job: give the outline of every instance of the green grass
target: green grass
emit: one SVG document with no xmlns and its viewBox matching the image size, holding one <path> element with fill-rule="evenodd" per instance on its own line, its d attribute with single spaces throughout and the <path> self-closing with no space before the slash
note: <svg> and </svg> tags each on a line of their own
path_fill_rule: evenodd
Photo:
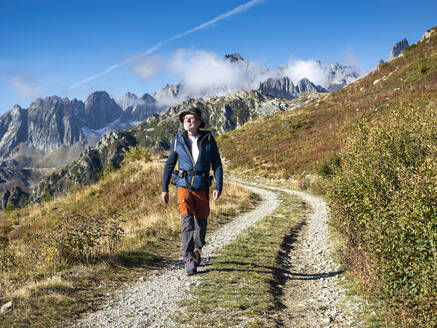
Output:
<svg viewBox="0 0 437 328">
<path fill-rule="evenodd" d="M 181 303 L 185 308 L 177 314 L 176 320 L 181 324 L 188 324 L 192 327 L 204 327 L 208 326 L 221 327 L 231 327 L 243 323 L 247 327 L 274 327 L 276 323 L 277 313 L 280 309 L 280 300 L 278 296 L 279 285 L 284 278 L 281 265 L 277 261 L 278 255 L 282 250 L 281 246 L 284 240 L 304 219 L 306 212 L 304 205 L 300 199 L 285 193 L 280 193 L 279 198 L 281 202 L 280 206 L 270 215 L 249 228 L 221 250 L 208 264 L 205 268 L 201 279 L 205 284 L 194 288 L 190 299 Z"/>
</svg>

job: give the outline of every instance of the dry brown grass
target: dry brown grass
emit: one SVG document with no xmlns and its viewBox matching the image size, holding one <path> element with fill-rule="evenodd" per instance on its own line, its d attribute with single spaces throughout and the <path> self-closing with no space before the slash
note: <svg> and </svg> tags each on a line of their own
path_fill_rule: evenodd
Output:
<svg viewBox="0 0 437 328">
<path fill-rule="evenodd" d="M 175 188 L 170 187 L 170 203 L 166 205 L 160 201 L 163 163 L 156 161 L 146 162 L 137 160 L 125 163 L 120 170 L 109 175 L 105 179 L 90 187 L 76 187 L 67 195 L 54 200 L 11 212 L 0 213 L 0 303 L 13 299 L 16 305 L 13 313 L 0 315 L 0 327 L 12 327 L 37 322 L 43 326 L 69 316 L 74 315 L 74 311 L 82 311 L 85 304 L 100 303 L 99 295 L 103 292 L 96 285 L 103 285 L 107 288 L 116 288 L 119 283 L 139 274 L 145 275 L 149 269 L 160 267 L 179 252 L 180 220 L 176 205 Z M 217 202 L 211 201 L 211 214 L 209 220 L 209 232 L 232 219 L 239 211 L 249 208 L 254 202 L 253 194 L 239 186 L 225 183 L 222 196 Z M 64 254 L 68 240 L 59 239 L 63 231 L 72 231 L 82 224 L 90 224 L 92 229 L 98 229 L 102 226 L 110 227 L 112 221 L 124 230 L 120 240 L 105 236 L 101 237 L 102 245 L 87 246 L 84 252 L 87 256 L 79 257 L 80 249 L 74 250 L 73 256 L 62 258 L 61 244 Z M 48 319 L 43 312 L 47 306 L 53 307 L 53 312 Z M 76 233 L 73 237 L 80 241 L 84 236 Z M 117 245 L 112 249 L 108 246 L 112 241 Z M 101 225 L 94 228 L 93 224 Z"/>
</svg>

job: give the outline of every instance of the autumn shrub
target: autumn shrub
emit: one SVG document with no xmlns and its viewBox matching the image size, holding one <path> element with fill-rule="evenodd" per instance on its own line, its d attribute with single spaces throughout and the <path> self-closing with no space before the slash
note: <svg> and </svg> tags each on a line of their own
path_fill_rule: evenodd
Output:
<svg viewBox="0 0 437 328">
<path fill-rule="evenodd" d="M 10 249 L 8 239 L 5 237 L 0 237 L 0 271 L 3 272 L 9 270 L 15 266 L 16 266 L 16 260 L 14 252 Z"/>
<path fill-rule="evenodd" d="M 349 248 L 345 257 L 353 269 L 372 273 L 363 283 L 367 285 L 365 289 L 373 292 L 375 296 L 385 300 L 394 324 L 406 327 L 414 326 L 431 327 L 437 320 L 435 308 L 437 300 L 436 294 L 437 194 L 437 116 L 434 104 L 422 109 L 413 108 L 403 109 L 393 109 L 387 120 L 370 125 L 364 123 L 358 126 L 347 142 L 347 148 L 342 157 L 341 167 L 332 178 L 328 193 L 332 215 L 332 224 L 340 231 L 347 241 Z M 373 265 L 370 270 L 364 266 Z"/>
<path fill-rule="evenodd" d="M 336 153 L 333 154 L 328 156 L 322 162 L 317 169 L 317 173 L 321 176 L 325 178 L 327 178 L 333 176 L 337 170 L 341 167 L 341 160 L 340 156 Z"/>
<path fill-rule="evenodd" d="M 123 234 L 120 224 L 122 220 L 115 217 L 110 220 L 108 220 L 102 216 L 89 214 L 81 215 L 68 214 L 64 213 L 59 224 L 54 230 L 46 239 L 40 255 L 40 268 L 58 269 L 65 265 L 80 262 L 88 263 L 90 260 L 106 254 L 113 254 Z"/>
</svg>

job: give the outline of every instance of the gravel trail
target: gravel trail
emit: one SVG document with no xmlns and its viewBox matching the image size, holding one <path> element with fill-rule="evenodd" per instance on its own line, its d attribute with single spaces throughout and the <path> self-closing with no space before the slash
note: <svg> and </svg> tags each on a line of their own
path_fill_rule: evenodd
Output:
<svg viewBox="0 0 437 328">
<path fill-rule="evenodd" d="M 146 277 L 143 281 L 139 281 L 134 285 L 122 291 L 116 298 L 105 305 L 103 309 L 86 315 L 77 322 L 73 327 L 171 327 L 176 325 L 170 318 L 178 309 L 177 303 L 187 297 L 190 287 L 198 284 L 198 276 L 187 276 L 181 257 L 181 264 L 171 266 L 163 270 L 159 270 Z M 213 234 L 207 234 L 207 245 L 203 248 L 202 257 L 202 264 L 207 263 L 209 258 L 220 248 L 228 243 L 246 228 L 273 212 L 279 204 L 276 193 L 255 187 L 245 186 L 250 190 L 260 195 L 262 200 L 258 207 L 254 210 L 238 217 Z"/>
<path fill-rule="evenodd" d="M 345 299 L 345 292 L 339 283 L 343 278 L 339 267 L 330 257 L 329 231 L 327 223 L 329 215 L 327 205 L 321 198 L 302 192 L 281 188 L 257 185 L 259 186 L 286 192 L 298 196 L 312 209 L 305 222 L 296 233 L 295 238 L 290 238 L 289 252 L 279 260 L 286 272 L 287 278 L 282 288 L 282 294 L 278 301 L 283 305 L 277 314 L 277 327 L 360 327 L 360 324 L 354 321 L 354 313 L 360 310 L 362 305 L 360 300 Z M 190 288 L 201 283 L 198 276 L 187 276 L 181 259 L 181 265 L 172 265 L 163 270 L 158 270 L 132 286 L 122 291 L 101 310 L 88 314 L 75 323 L 74 327 L 173 327 L 177 325 L 170 318 L 179 309 L 178 302 L 189 296 Z M 274 192 L 259 188 L 238 179 L 232 180 L 242 183 L 250 190 L 260 195 L 263 200 L 256 209 L 238 217 L 213 234 L 207 236 L 207 243 L 202 252 L 202 264 L 207 263 L 211 256 L 249 226 L 270 214 L 278 207 L 279 201 Z"/>
<path fill-rule="evenodd" d="M 357 298 L 345 298 L 345 292 L 339 281 L 344 279 L 339 265 L 334 262 L 331 258 L 328 226 L 329 210 L 325 202 L 322 198 L 302 192 L 281 188 L 270 188 L 280 190 L 298 196 L 310 206 L 311 212 L 305 223 L 297 233 L 296 237 L 290 243 L 289 247 L 290 251 L 280 260 L 287 273 L 287 278 L 280 301 L 285 308 L 279 313 L 279 327 L 331 327 L 361 327 L 360 322 L 355 322 L 356 313 L 361 311 L 364 302 Z"/>
</svg>

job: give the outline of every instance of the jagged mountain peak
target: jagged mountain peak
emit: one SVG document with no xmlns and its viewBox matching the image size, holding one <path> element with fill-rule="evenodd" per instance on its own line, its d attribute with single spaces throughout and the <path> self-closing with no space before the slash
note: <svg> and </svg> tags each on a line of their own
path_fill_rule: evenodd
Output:
<svg viewBox="0 0 437 328">
<path fill-rule="evenodd" d="M 11 112 L 21 111 L 23 109 L 17 104 L 15 104 L 11 110 Z"/>
<path fill-rule="evenodd" d="M 148 93 L 143 94 L 140 99 L 146 102 L 151 103 L 155 103 L 156 101 L 156 99 Z"/>
<path fill-rule="evenodd" d="M 30 104 L 29 109 L 30 109 L 42 106 L 41 105 L 41 104 L 45 104 L 49 105 L 56 104 L 62 102 L 62 98 L 59 97 L 55 95 L 51 96 L 50 96 L 43 98 L 38 98 Z"/>
<path fill-rule="evenodd" d="M 232 54 L 225 54 L 224 59 L 232 63 L 245 61 L 241 56 L 240 54 L 236 53 Z"/>
<path fill-rule="evenodd" d="M 403 38 L 403 39 L 395 44 L 392 49 L 390 55 L 390 59 L 393 59 L 399 56 L 402 52 L 404 50 L 409 47 L 409 44 L 406 38 Z"/>
<path fill-rule="evenodd" d="M 340 69 L 340 68 L 344 66 L 341 65 L 336 61 L 330 65 L 330 68 L 334 70 Z"/>
<path fill-rule="evenodd" d="M 310 92 L 318 93 L 319 92 L 327 92 L 326 89 L 311 82 L 308 78 L 304 78 L 298 81 L 298 82 L 295 86 L 291 80 L 288 76 L 284 76 L 279 78 L 270 78 L 264 82 L 260 82 L 259 88 L 262 92 L 268 95 L 279 98 L 288 99 L 292 99 L 298 96 L 303 93 Z"/>
<path fill-rule="evenodd" d="M 92 102 L 99 101 L 113 100 L 110 96 L 106 91 L 95 91 L 89 95 L 85 101 L 85 105 L 88 103 Z"/>
<path fill-rule="evenodd" d="M 128 92 L 126 92 L 125 97 L 133 98 L 136 99 L 137 97 L 134 93 Z"/>
</svg>

